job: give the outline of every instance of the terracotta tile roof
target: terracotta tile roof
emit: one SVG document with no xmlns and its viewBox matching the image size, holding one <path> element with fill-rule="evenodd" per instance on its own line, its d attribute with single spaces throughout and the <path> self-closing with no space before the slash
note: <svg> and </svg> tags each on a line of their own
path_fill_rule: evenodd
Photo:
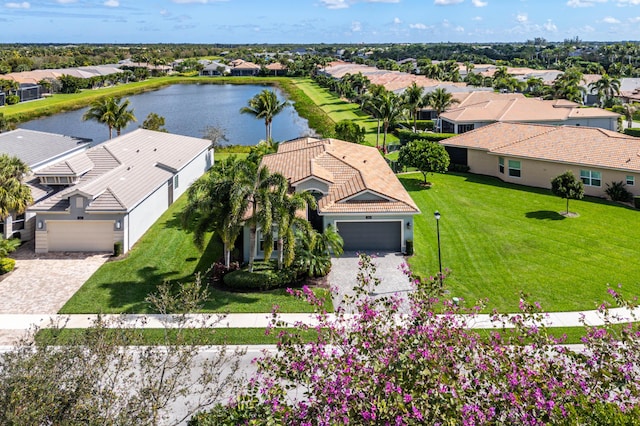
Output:
<svg viewBox="0 0 640 426">
<path fill-rule="evenodd" d="M 418 208 L 391 170 L 384 159 L 375 148 L 334 139 L 302 138 L 281 143 L 276 154 L 265 155 L 261 164 L 271 171 L 283 174 L 290 182 L 293 187 L 312 176 L 329 183 L 329 193 L 319 201 L 319 210 L 321 214 L 332 213 L 420 213 Z M 357 200 L 358 195 L 368 195 L 366 200 Z"/>
<path fill-rule="evenodd" d="M 576 117 L 605 118 L 618 118 L 618 114 L 598 108 L 579 108 L 577 104 L 566 101 L 548 101 L 535 98 L 523 98 L 495 99 L 474 104 L 464 105 L 449 110 L 441 115 L 444 119 L 453 122 L 476 122 L 507 121 L 516 122 L 561 121 Z"/>
<path fill-rule="evenodd" d="M 566 126 L 558 126 L 518 123 L 495 123 L 446 140 L 441 143 L 447 146 L 464 147 L 489 151 L 492 154 L 587 166 L 636 172 L 640 172 L 640 138 L 624 135 L 619 133 L 598 128 Z"/>
<path fill-rule="evenodd" d="M 146 197 L 173 176 L 173 170 L 180 170 L 196 157 L 209 148 L 210 142 L 203 139 L 139 129 L 92 148 L 79 155 L 84 156 L 91 160 L 93 167 L 79 178 L 78 183 L 33 206 L 33 210 L 41 211 L 66 209 L 69 203 L 68 198 L 72 193 L 80 192 L 93 198 L 87 211 L 108 210 L 127 211 L 132 209 Z M 50 167 L 56 170 L 66 166 L 58 164 Z M 35 175 L 47 174 L 47 169 Z"/>
</svg>

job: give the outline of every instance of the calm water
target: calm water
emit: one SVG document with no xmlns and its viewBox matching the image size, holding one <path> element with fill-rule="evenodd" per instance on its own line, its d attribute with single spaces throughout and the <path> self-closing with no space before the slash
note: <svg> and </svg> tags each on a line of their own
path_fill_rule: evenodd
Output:
<svg viewBox="0 0 640 426">
<path fill-rule="evenodd" d="M 214 126 L 223 128 L 230 144 L 253 145 L 265 138 L 265 130 L 264 121 L 247 114 L 240 114 L 239 109 L 247 105 L 248 100 L 265 88 L 265 86 L 253 85 L 175 84 L 156 91 L 125 97 L 129 99 L 138 122 L 132 123 L 122 131 L 123 134 L 139 127 L 151 111 L 165 118 L 165 128 L 171 133 L 198 137 L 202 137 L 207 126 Z M 81 137 L 90 138 L 97 144 L 108 139 L 108 127 L 93 121 L 82 121 L 82 116 L 88 108 L 78 110 L 59 114 L 23 123 L 19 127 L 28 129 Z M 293 107 L 289 106 L 273 119 L 272 136 L 275 141 L 287 140 L 311 134 L 307 121 L 299 116 Z M 271 89 L 276 91 L 280 99 L 284 99 L 283 94 L 276 89 Z"/>
</svg>

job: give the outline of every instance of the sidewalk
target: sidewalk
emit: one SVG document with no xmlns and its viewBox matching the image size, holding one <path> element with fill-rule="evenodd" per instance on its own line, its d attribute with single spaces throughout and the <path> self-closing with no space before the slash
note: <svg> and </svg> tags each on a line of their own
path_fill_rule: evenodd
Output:
<svg viewBox="0 0 640 426">
<path fill-rule="evenodd" d="M 188 320 L 187 324 L 177 324 L 175 316 L 149 315 L 103 315 L 102 318 L 115 327 L 119 318 L 121 324 L 136 328 L 158 328 L 184 326 L 196 328 L 202 327 L 217 328 L 266 328 L 273 317 L 270 313 L 250 313 L 246 314 L 229 314 L 220 318 L 219 314 L 191 314 L 187 316 Z M 94 314 L 61 315 L 37 314 L 0 314 L 0 331 L 24 331 L 34 326 L 42 328 L 49 328 L 53 324 L 65 325 L 66 328 L 86 328 L 91 326 L 98 316 Z M 575 327 L 584 325 L 599 326 L 604 324 L 604 319 L 598 311 L 579 311 L 575 312 L 562 312 L 546 313 L 543 322 L 546 327 Z M 631 312 L 625 308 L 614 308 L 609 310 L 611 321 L 615 323 L 623 323 L 640 320 L 640 306 Z M 467 319 L 468 328 L 475 329 L 502 327 L 497 323 L 492 323 L 490 314 L 480 314 Z M 279 319 L 292 326 L 297 323 L 303 323 L 311 325 L 318 324 L 315 316 L 311 314 L 281 314 Z M 509 314 L 512 316 L 521 314 Z"/>
</svg>

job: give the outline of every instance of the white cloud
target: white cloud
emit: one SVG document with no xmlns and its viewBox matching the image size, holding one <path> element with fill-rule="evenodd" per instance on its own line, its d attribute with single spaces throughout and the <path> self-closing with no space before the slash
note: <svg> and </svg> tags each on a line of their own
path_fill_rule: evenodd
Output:
<svg viewBox="0 0 640 426">
<path fill-rule="evenodd" d="M 111 7 L 119 7 L 120 5 L 119 0 L 107 0 L 104 2 L 104 6 Z"/>
<path fill-rule="evenodd" d="M 528 15 L 525 13 L 519 13 L 516 17 L 517 22 L 522 23 L 527 23 L 528 21 Z"/>
<path fill-rule="evenodd" d="M 640 0 L 616 0 L 618 4 L 618 6 L 626 6 L 627 4 L 630 5 L 640 5 Z"/>
<path fill-rule="evenodd" d="M 56 0 L 57 3 L 62 4 L 70 4 L 75 3 L 79 0 Z"/>
<path fill-rule="evenodd" d="M 456 26 L 458 27 L 455 27 L 454 31 L 459 32 L 464 32 L 464 27 L 460 26 Z"/>
<path fill-rule="evenodd" d="M 609 0 L 568 0 L 566 4 L 570 7 L 576 8 L 587 7 L 591 7 L 595 6 L 596 3 L 605 3 Z"/>
<path fill-rule="evenodd" d="M 351 31 L 354 32 L 358 32 L 362 30 L 362 26 L 360 22 L 358 21 L 353 21 L 351 25 Z"/>
<path fill-rule="evenodd" d="M 632 23 L 640 23 L 640 16 L 637 17 L 629 18 L 629 22 Z"/>
<path fill-rule="evenodd" d="M 159 12 L 161 16 L 169 16 L 169 12 L 165 9 L 161 9 L 163 10 L 159 10 L 161 11 Z"/>
<path fill-rule="evenodd" d="M 227 0 L 172 0 L 173 3 L 180 4 L 202 4 L 215 3 L 229 1 Z"/>
<path fill-rule="evenodd" d="M 551 32 L 556 32 L 557 30 L 557 26 L 549 19 L 543 26 L 546 31 Z"/>
<path fill-rule="evenodd" d="M 484 19 L 480 16 L 476 16 L 471 19 L 474 21 L 481 21 Z"/>
<path fill-rule="evenodd" d="M 610 16 L 606 16 L 608 17 L 604 17 L 602 21 L 605 23 L 610 24 L 619 24 L 620 22 L 620 20 Z"/>
<path fill-rule="evenodd" d="M 329 9 L 342 9 L 350 7 L 346 0 L 321 0 L 321 4 Z"/>
<path fill-rule="evenodd" d="M 400 24 L 403 22 L 399 19 L 401 18 L 396 17 L 393 19 L 393 23 L 396 24 Z"/>
<path fill-rule="evenodd" d="M 446 19 L 444 19 L 442 23 L 442 26 L 445 28 L 449 28 L 451 26 L 450 22 Z"/>
<path fill-rule="evenodd" d="M 410 24 L 409 27 L 410 28 L 412 29 L 425 30 L 428 28 L 425 24 L 421 23 L 417 23 L 415 24 Z"/>
<path fill-rule="evenodd" d="M 461 3 L 465 0 L 434 0 L 434 4 L 437 5 L 451 5 Z"/>
<path fill-rule="evenodd" d="M 488 1 L 476 0 L 472 0 L 472 4 L 476 7 L 484 7 L 488 5 Z"/>
<path fill-rule="evenodd" d="M 11 3 L 6 3 L 5 6 L 6 8 L 15 9 L 29 9 L 30 7 L 30 3 L 26 2 L 17 3 L 13 2 L 9 2 Z"/>
</svg>

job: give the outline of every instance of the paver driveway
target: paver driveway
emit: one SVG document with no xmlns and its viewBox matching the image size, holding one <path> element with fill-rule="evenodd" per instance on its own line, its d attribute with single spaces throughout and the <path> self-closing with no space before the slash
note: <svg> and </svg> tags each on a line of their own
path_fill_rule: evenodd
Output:
<svg viewBox="0 0 640 426">
<path fill-rule="evenodd" d="M 66 302 L 102 264 L 108 260 L 110 254 L 100 253 L 73 253 L 67 252 L 57 253 L 35 254 L 32 243 L 24 245 L 10 256 L 16 260 L 16 266 L 15 270 L 0 280 L 0 314 L 55 314 Z"/>
<path fill-rule="evenodd" d="M 400 253 L 378 253 L 374 255 L 373 263 L 376 265 L 376 275 L 381 281 L 379 286 L 373 291 L 372 296 L 376 297 L 389 296 L 397 293 L 405 298 L 408 292 L 412 290 L 411 284 L 408 278 L 402 271 L 400 267 L 405 261 L 404 256 Z M 333 295 L 334 308 L 337 308 L 343 300 L 345 294 L 352 294 L 359 268 L 358 264 L 359 258 L 356 252 L 346 252 L 338 258 L 332 258 L 332 267 L 328 277 L 328 281 L 332 288 L 338 290 Z"/>
</svg>

